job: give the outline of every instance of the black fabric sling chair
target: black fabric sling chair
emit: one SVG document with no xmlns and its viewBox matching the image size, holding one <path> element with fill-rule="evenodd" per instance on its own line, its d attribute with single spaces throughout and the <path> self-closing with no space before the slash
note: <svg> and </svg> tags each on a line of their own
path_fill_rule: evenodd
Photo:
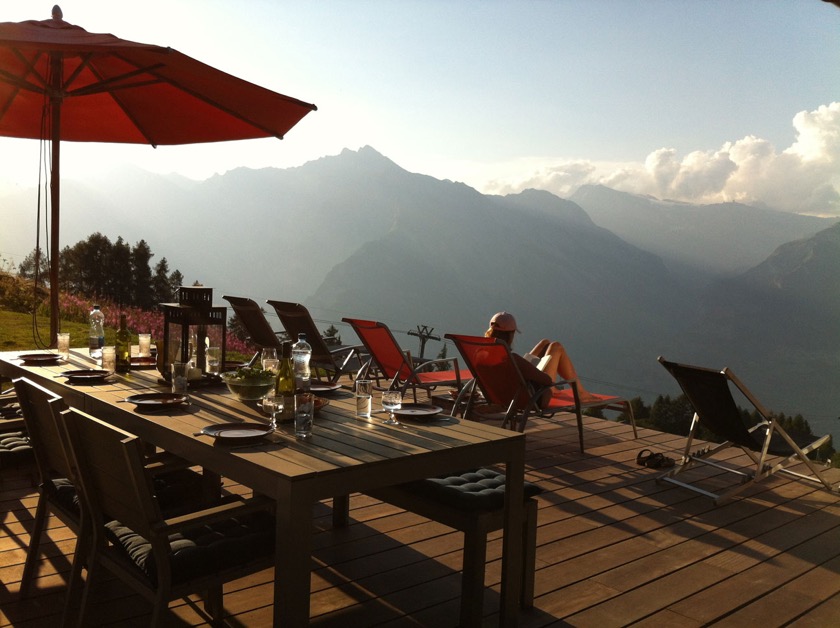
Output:
<svg viewBox="0 0 840 628">
<path fill-rule="evenodd" d="M 826 479 L 822 464 L 812 460 L 807 456 L 829 440 L 829 436 L 801 438 L 797 435 L 790 435 L 761 403 L 729 369 L 718 370 L 670 362 L 659 356 L 659 361 L 677 381 L 695 411 L 681 461 L 666 473 L 659 477 L 658 481 L 671 483 L 712 498 L 716 504 L 724 503 L 753 485 L 776 473 L 814 484 L 834 493 L 840 491 Z M 700 487 L 697 481 L 683 480 L 685 471 L 702 464 L 737 475 L 740 481 L 737 485 L 716 492 Z M 762 419 L 755 425 L 748 428 L 733 397 L 730 382 L 755 409 Z M 712 457 L 730 447 L 739 447 L 752 461 L 748 466 L 740 468 Z M 695 444 L 696 431 L 700 424 L 724 442 Z"/>
</svg>

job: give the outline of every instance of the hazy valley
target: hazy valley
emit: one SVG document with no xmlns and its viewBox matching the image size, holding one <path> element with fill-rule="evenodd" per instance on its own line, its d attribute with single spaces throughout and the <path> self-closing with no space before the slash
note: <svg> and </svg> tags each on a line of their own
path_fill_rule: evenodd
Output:
<svg viewBox="0 0 840 628">
<path fill-rule="evenodd" d="M 201 182 L 134 171 L 97 182 L 62 182 L 62 245 L 73 243 L 95 231 L 133 243 L 142 238 L 191 282 L 197 280 L 212 288 L 219 303 L 223 294 L 302 301 L 320 320 L 337 322 L 344 316 L 378 319 L 401 331 L 424 323 L 439 332 L 482 333 L 491 314 L 502 309 L 515 313 L 522 331 L 516 347 L 523 351 L 544 335 L 563 341 L 589 387 L 652 400 L 656 394 L 677 392 L 656 360 L 657 355 L 714 367 L 731 366 L 771 408 L 788 413 L 802 412 L 816 430 L 840 432 L 840 230 L 836 219 L 812 218 L 739 204 L 697 206 L 629 195 L 602 187 L 583 187 L 568 200 L 535 189 L 504 197 L 484 195 L 465 185 L 408 172 L 369 147 L 287 169 L 237 170 Z M 0 238 L 0 250 L 32 250 L 34 239 L 34 190 L 17 190 L 0 196 L 4 214 L 16 216 Z M 417 350 L 416 338 L 399 337 L 408 349 Z"/>
</svg>

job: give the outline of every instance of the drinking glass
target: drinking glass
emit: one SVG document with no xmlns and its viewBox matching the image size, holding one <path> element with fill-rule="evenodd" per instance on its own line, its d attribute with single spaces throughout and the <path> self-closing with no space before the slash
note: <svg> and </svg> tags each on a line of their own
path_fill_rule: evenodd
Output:
<svg viewBox="0 0 840 628">
<path fill-rule="evenodd" d="M 370 419 L 371 415 L 372 381 L 357 379 L 355 385 L 356 414 L 361 417 L 368 419 Z"/>
<path fill-rule="evenodd" d="M 147 357 L 151 355 L 151 334 L 145 333 L 147 334 L 138 334 L 138 355 L 141 357 Z"/>
<path fill-rule="evenodd" d="M 221 347 L 209 347 L 206 354 L 207 366 L 207 373 L 218 375 L 221 371 Z"/>
<path fill-rule="evenodd" d="M 384 422 L 384 424 L 391 425 L 400 425 L 399 421 L 394 417 L 394 411 L 401 408 L 401 393 L 398 391 L 385 391 L 382 395 L 382 405 L 385 410 L 389 412 L 389 417 Z"/>
<path fill-rule="evenodd" d="M 69 355 L 70 333 L 57 333 L 57 351 L 60 356 L 65 360 L 69 360 Z"/>
<path fill-rule="evenodd" d="M 294 427 L 296 438 L 308 439 L 312 433 L 314 410 L 314 395 L 310 392 L 303 392 L 295 395 L 295 412 Z"/>
<path fill-rule="evenodd" d="M 113 346 L 102 347 L 102 352 L 101 363 L 102 369 L 114 373 L 116 370 L 116 348 Z"/>
<path fill-rule="evenodd" d="M 276 370 L 279 365 L 279 362 L 276 348 L 270 347 L 262 348 L 261 355 L 261 362 L 264 370 Z"/>
<path fill-rule="evenodd" d="M 171 392 L 175 394 L 187 394 L 188 390 L 188 380 L 190 368 L 189 363 L 173 362 L 171 365 Z"/>
</svg>

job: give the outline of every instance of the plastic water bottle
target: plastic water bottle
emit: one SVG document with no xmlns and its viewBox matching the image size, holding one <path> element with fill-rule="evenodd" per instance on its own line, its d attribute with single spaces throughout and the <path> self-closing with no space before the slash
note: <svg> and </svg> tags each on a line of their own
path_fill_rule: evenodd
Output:
<svg viewBox="0 0 840 628">
<path fill-rule="evenodd" d="M 94 305 L 89 317 L 89 352 L 91 357 L 95 359 L 100 359 L 102 355 L 102 348 L 104 345 L 104 325 L 105 315 L 100 309 L 100 305 Z"/>
<path fill-rule="evenodd" d="M 310 362 L 312 351 L 311 347 L 306 340 L 306 334 L 302 333 L 298 335 L 298 340 L 292 347 L 292 359 L 295 377 L 295 384 L 296 390 L 300 390 L 308 393 L 310 389 L 310 379 L 311 375 L 310 368 Z"/>
</svg>

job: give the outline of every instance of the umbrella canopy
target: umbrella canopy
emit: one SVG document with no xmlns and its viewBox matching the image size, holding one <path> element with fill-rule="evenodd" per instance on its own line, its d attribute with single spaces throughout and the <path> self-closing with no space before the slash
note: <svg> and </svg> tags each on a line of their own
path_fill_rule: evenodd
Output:
<svg viewBox="0 0 840 628">
<path fill-rule="evenodd" d="M 123 40 L 112 35 L 91 33 L 62 19 L 61 10 L 56 6 L 51 20 L 0 23 L 0 136 L 39 139 L 52 141 L 51 210 L 51 343 L 55 343 L 58 326 L 58 234 L 60 199 L 60 144 L 61 140 L 169 145 L 274 137 L 281 138 L 315 106 L 244 81 L 168 48 Z"/>
</svg>

